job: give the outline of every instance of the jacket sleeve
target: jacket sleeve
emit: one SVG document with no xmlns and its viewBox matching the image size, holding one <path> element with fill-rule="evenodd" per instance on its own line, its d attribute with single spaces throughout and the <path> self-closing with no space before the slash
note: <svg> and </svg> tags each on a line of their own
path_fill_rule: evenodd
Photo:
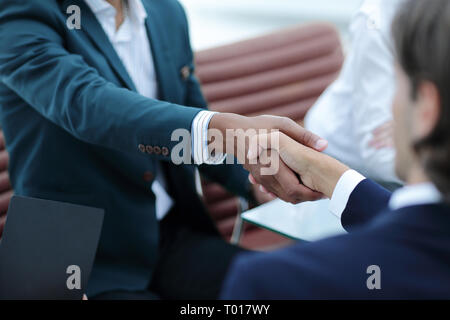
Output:
<svg viewBox="0 0 450 320">
<path fill-rule="evenodd" d="M 368 179 L 366 179 L 359 183 L 351 194 L 341 217 L 341 221 L 344 228 L 349 231 L 359 226 L 364 225 L 383 212 L 383 210 L 387 207 L 391 194 L 391 193 L 376 183 Z"/>
<path fill-rule="evenodd" d="M 65 48 L 61 29 L 64 25 L 57 13 L 57 7 L 53 2 L 39 1 L 3 1 L 0 5 L 0 40 L 4 45 L 0 45 L 0 80 L 40 114 L 78 139 L 88 143 L 131 153 L 139 152 L 139 146 L 152 145 L 165 146 L 170 150 L 179 142 L 171 141 L 171 133 L 176 129 L 185 129 L 190 132 L 192 120 L 201 109 L 186 107 L 146 98 L 129 90 L 117 86 L 101 77 L 95 69 L 88 66 L 81 56 L 69 53 Z M 170 160 L 169 156 L 160 156 L 161 160 Z"/>
</svg>

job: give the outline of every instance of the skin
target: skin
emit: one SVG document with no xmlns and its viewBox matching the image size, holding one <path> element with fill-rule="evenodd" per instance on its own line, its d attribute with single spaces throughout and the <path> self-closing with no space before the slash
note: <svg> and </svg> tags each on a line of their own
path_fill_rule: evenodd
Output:
<svg viewBox="0 0 450 320">
<path fill-rule="evenodd" d="M 284 201 L 296 204 L 305 201 L 310 201 L 317 200 L 323 197 L 323 194 L 312 190 L 300 182 L 295 174 L 281 158 L 279 162 L 279 169 L 276 174 L 270 175 L 262 175 L 261 170 L 264 166 L 264 161 L 260 161 L 254 164 L 246 158 L 250 143 L 246 145 L 245 150 L 238 150 L 237 143 L 233 143 L 235 148 L 227 148 L 230 141 L 235 142 L 235 137 L 228 137 L 226 133 L 227 129 L 241 129 L 245 131 L 249 129 L 253 129 L 279 130 L 296 141 L 320 152 L 326 148 L 328 143 L 324 140 L 310 132 L 289 118 L 270 116 L 247 117 L 234 114 L 220 113 L 213 116 L 209 125 L 210 133 L 212 129 L 219 130 L 224 138 L 223 145 L 219 146 L 219 152 L 235 156 L 238 160 L 252 175 L 251 181 L 258 185 L 262 185 L 259 190 L 269 193 L 270 195 L 275 194 Z M 261 157 L 268 157 L 270 154 L 262 154 Z M 250 140 L 257 136 L 255 134 Z"/>
<path fill-rule="evenodd" d="M 396 71 L 396 92 L 392 108 L 393 114 L 393 131 L 396 153 L 396 174 L 409 185 L 413 185 L 430 181 L 423 169 L 419 158 L 412 147 L 414 142 L 429 135 L 437 123 L 440 113 L 440 97 L 438 89 L 434 83 L 425 80 L 419 85 L 417 97 L 413 99 L 410 82 L 403 70 L 397 64 Z M 279 153 L 282 160 L 293 170 L 299 174 L 304 184 L 311 189 L 323 193 L 326 197 L 331 198 L 338 181 L 349 168 L 338 161 L 330 157 L 298 143 L 283 133 L 273 134 L 269 137 L 255 137 L 255 141 L 251 145 L 248 157 L 251 159 L 260 156 L 267 148 L 271 148 L 271 144 L 266 148 L 257 142 L 262 138 L 271 140 L 279 138 L 279 146 L 274 151 Z"/>
</svg>

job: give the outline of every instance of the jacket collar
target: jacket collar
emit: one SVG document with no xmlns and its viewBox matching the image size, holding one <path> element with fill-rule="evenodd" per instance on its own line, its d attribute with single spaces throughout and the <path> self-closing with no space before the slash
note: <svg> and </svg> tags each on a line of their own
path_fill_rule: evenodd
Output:
<svg viewBox="0 0 450 320">
<path fill-rule="evenodd" d="M 126 2 L 128 9 L 129 7 L 129 12 L 133 18 L 140 23 L 144 23 L 144 22 L 147 17 L 147 13 L 143 5 L 142 0 L 130 0 Z M 115 10 L 106 0 L 84 0 L 94 14 L 96 15 L 110 9 Z"/>
<path fill-rule="evenodd" d="M 147 13 L 146 26 L 154 61 L 155 69 L 158 81 L 159 95 L 159 99 L 170 101 L 176 101 L 175 92 L 173 89 L 173 83 L 175 83 L 174 77 L 177 74 L 173 72 L 174 69 L 172 65 L 173 63 L 169 53 L 168 37 L 166 33 L 166 29 L 162 20 L 161 16 L 156 13 L 159 12 L 157 7 L 159 1 L 155 1 L 142 1 L 143 5 Z"/>
<path fill-rule="evenodd" d="M 64 0 L 61 8 L 64 14 L 66 14 L 67 7 L 71 5 L 76 5 L 80 8 L 81 14 L 81 30 L 73 30 L 73 32 L 83 32 L 91 39 L 93 43 L 104 55 L 112 68 L 125 87 L 133 91 L 137 91 L 135 86 L 127 71 L 99 22 L 89 6 L 88 6 L 84 0 Z"/>
<path fill-rule="evenodd" d="M 159 91 L 159 99 L 170 101 L 176 100 L 174 96 L 174 90 L 170 90 L 175 75 L 169 53 L 167 38 L 163 22 L 158 14 L 157 1 L 139 1 L 142 6 L 145 10 L 145 20 L 147 31 L 151 46 L 157 78 Z M 133 91 L 137 91 L 133 82 L 122 62 L 113 47 L 91 8 L 86 4 L 85 0 L 63 0 L 61 9 L 65 15 L 67 8 L 71 5 L 76 5 L 80 7 L 81 13 L 81 32 L 83 32 L 91 39 L 93 43 L 104 55 L 112 68 L 125 87 Z M 78 33 L 78 30 L 73 31 Z"/>
</svg>

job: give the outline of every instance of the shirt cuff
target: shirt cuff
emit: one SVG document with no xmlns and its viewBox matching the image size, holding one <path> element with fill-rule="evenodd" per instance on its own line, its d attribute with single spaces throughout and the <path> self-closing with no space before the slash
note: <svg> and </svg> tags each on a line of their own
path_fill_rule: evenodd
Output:
<svg viewBox="0 0 450 320">
<path fill-rule="evenodd" d="M 347 206 L 350 196 L 355 189 L 361 181 L 367 179 L 355 170 L 348 170 L 342 175 L 337 184 L 333 193 L 329 206 L 329 210 L 340 219 L 344 211 Z"/>
<path fill-rule="evenodd" d="M 207 111 L 200 111 L 196 116 L 193 121 L 191 130 L 192 146 L 192 157 L 195 164 L 199 165 L 206 164 L 213 165 L 222 164 L 226 158 L 226 154 L 217 154 L 213 156 L 210 153 L 208 149 L 208 130 L 211 119 L 217 112 Z"/>
</svg>

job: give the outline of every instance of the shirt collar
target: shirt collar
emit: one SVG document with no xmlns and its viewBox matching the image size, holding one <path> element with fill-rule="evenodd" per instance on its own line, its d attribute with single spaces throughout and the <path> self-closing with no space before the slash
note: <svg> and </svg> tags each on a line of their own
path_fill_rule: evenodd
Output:
<svg viewBox="0 0 450 320">
<path fill-rule="evenodd" d="M 143 23 L 147 17 L 147 13 L 143 4 L 141 0 L 128 0 L 128 7 L 129 13 L 132 19 L 134 19 L 139 23 Z M 115 10 L 106 0 L 85 0 L 85 1 L 93 12 L 96 15 L 102 12 L 107 11 L 112 9 Z"/>
<path fill-rule="evenodd" d="M 394 192 L 389 202 L 389 208 L 392 210 L 397 210 L 406 207 L 423 205 L 432 204 L 438 203 L 442 201 L 442 195 L 435 186 L 431 183 L 423 183 L 419 184 L 406 186 Z"/>
<path fill-rule="evenodd" d="M 128 4 L 129 12 L 133 19 L 134 19 L 139 23 L 143 23 L 147 17 L 147 13 L 145 8 L 141 0 L 128 0 Z"/>
</svg>

